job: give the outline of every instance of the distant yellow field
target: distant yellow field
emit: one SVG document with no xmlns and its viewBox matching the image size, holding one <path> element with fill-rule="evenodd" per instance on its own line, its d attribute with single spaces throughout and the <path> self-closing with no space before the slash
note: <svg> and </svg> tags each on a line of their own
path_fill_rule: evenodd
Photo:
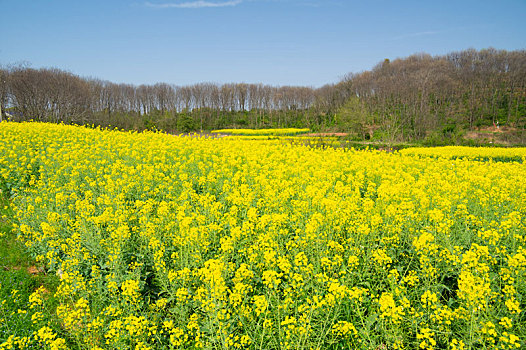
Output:
<svg viewBox="0 0 526 350">
<path fill-rule="evenodd" d="M 453 158 L 454 157 L 464 157 L 472 159 L 489 158 L 501 158 L 505 157 L 510 158 L 524 159 L 526 156 L 526 148 L 494 148 L 474 147 L 452 146 L 444 146 L 446 147 L 422 148 L 409 148 L 399 151 L 403 154 L 408 155 L 422 155 Z"/>
<path fill-rule="evenodd" d="M 104 349 L 440 349 L 513 349 L 525 346 L 526 258 L 526 164 L 518 162 L 486 162 L 470 158 L 500 156 L 525 157 L 524 149 L 442 148 L 405 150 L 393 153 L 329 148 L 321 149 L 281 142 L 174 136 L 157 133 L 131 133 L 38 123 L 0 123 L 0 187 L 13 195 L 17 219 L 17 231 L 31 253 L 51 272 L 61 274 L 56 316 L 69 337 L 79 348 Z M 27 340 L 29 344 L 59 348 L 64 341 L 42 323 L 40 333 Z M 25 311 L 39 323 L 38 312 L 44 312 L 38 290 Z M 22 340 L 15 333 L 9 342 Z M 0 349 L 9 349 L 7 340 Z"/>
<path fill-rule="evenodd" d="M 264 136 L 262 135 L 279 136 L 287 136 L 308 133 L 310 129 L 286 128 L 279 129 L 224 129 L 214 130 L 210 132 L 219 134 L 242 135 L 253 136 L 257 135 Z"/>
</svg>

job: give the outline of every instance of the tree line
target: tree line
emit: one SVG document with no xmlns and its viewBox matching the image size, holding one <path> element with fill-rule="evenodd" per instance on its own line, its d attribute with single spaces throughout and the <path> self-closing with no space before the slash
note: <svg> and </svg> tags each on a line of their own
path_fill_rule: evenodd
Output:
<svg viewBox="0 0 526 350">
<path fill-rule="evenodd" d="M 138 86 L 127 84 L 117 84 L 97 79 L 83 78 L 56 68 L 44 68 L 38 69 L 16 66 L 0 69 L 0 105 L 3 111 L 19 121 L 30 119 L 40 121 L 86 124 L 109 125 L 127 129 L 163 128 L 168 131 L 188 131 L 240 126 L 253 127 L 283 127 L 319 124 L 320 120 L 309 120 L 305 112 L 327 114 L 327 102 L 326 89 L 288 86 L 277 87 L 260 84 L 233 83 L 225 84 L 203 83 L 186 86 L 176 86 L 165 83 Z"/>
<path fill-rule="evenodd" d="M 118 84 L 93 78 L 86 78 L 55 68 L 36 69 L 25 66 L 0 67 L 0 105 L 3 116 L 19 121 L 32 119 L 42 121 L 100 125 L 139 130 L 155 128 L 176 132 L 242 127 L 258 128 L 281 127 L 306 127 L 316 130 L 349 132 L 359 138 L 365 139 L 374 137 L 401 141 L 427 138 L 432 133 L 446 134 L 498 123 L 523 130 L 526 123 L 526 50 L 511 51 L 490 49 L 477 51 L 473 49 L 436 56 L 417 54 L 409 57 L 382 61 L 369 71 L 348 74 L 339 82 L 318 88 L 295 86 L 272 86 L 261 84 L 231 83 L 227 84 L 202 83 L 186 86 L 177 86 L 164 83 L 145 85 Z"/>
<path fill-rule="evenodd" d="M 427 54 L 418 54 L 405 58 L 380 62 L 372 70 L 357 74 L 348 74 L 343 82 L 349 92 L 350 97 L 341 111 L 340 119 L 343 123 L 357 131 L 376 129 L 383 133 L 385 137 L 405 140 L 425 138 L 431 131 L 438 131 L 446 134 L 459 128 L 471 130 L 482 126 L 501 125 L 524 129 L 526 122 L 526 50 L 514 51 L 496 50 L 492 48 L 478 51 L 473 49 L 433 57 Z"/>
</svg>

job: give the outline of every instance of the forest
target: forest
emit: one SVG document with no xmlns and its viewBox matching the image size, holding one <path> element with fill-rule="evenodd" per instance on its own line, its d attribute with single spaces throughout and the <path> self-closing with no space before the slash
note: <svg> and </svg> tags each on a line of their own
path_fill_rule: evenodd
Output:
<svg viewBox="0 0 526 350">
<path fill-rule="evenodd" d="M 58 68 L 32 68 L 26 65 L 0 66 L 0 118 L 18 121 L 32 120 L 68 124 L 93 125 L 139 131 L 149 129 L 163 130 L 170 133 L 200 131 L 204 132 L 221 128 L 307 128 L 319 132 L 345 132 L 352 139 L 365 141 L 376 140 L 395 142 L 427 141 L 438 144 L 459 143 L 467 133 L 492 128 L 506 131 L 507 143 L 512 145 L 526 144 L 526 50 L 507 51 L 490 48 L 481 50 L 472 49 L 435 56 L 423 53 L 391 60 L 385 59 L 368 71 L 347 74 L 338 82 L 317 88 L 305 86 L 273 86 L 261 84 L 237 83 L 219 84 L 207 82 L 186 86 L 177 86 L 164 83 L 145 85 L 118 84 L 93 78 L 82 77 Z"/>
</svg>

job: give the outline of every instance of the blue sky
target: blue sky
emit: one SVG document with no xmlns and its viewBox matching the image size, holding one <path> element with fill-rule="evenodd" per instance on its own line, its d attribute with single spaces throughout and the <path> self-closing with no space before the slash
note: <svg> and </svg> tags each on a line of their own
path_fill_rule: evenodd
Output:
<svg viewBox="0 0 526 350">
<path fill-rule="evenodd" d="M 425 52 L 435 55 L 471 48 L 480 49 L 490 47 L 509 50 L 526 49 L 526 0 L 474 1 L 430 1 L 256 0 L 105 0 L 0 0 L 0 65 L 26 61 L 33 67 L 57 67 L 82 76 L 89 76 L 120 83 L 145 84 L 160 82 L 181 85 L 203 82 L 241 82 L 277 85 L 304 85 L 317 87 L 338 81 L 346 73 L 367 70 L 385 58 L 405 57 L 417 52 Z"/>
</svg>

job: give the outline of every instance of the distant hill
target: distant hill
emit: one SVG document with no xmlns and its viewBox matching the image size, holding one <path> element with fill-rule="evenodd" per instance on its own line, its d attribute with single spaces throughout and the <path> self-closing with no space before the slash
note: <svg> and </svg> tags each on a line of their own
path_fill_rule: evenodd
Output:
<svg viewBox="0 0 526 350">
<path fill-rule="evenodd" d="M 425 54 L 419 54 L 392 61 L 387 59 L 375 66 L 372 70 L 357 74 L 349 74 L 342 83 L 350 99 L 358 100 L 349 107 L 349 99 L 339 112 L 345 115 L 341 124 L 359 134 L 363 128 L 372 125 L 377 126 L 376 133 L 383 133 L 384 137 L 398 139 L 423 139 L 432 135 L 449 138 L 462 130 L 473 130 L 490 126 L 505 126 L 514 130 L 524 129 L 526 122 L 526 51 L 509 51 L 490 49 L 478 51 L 471 49 L 435 57 Z"/>
</svg>

